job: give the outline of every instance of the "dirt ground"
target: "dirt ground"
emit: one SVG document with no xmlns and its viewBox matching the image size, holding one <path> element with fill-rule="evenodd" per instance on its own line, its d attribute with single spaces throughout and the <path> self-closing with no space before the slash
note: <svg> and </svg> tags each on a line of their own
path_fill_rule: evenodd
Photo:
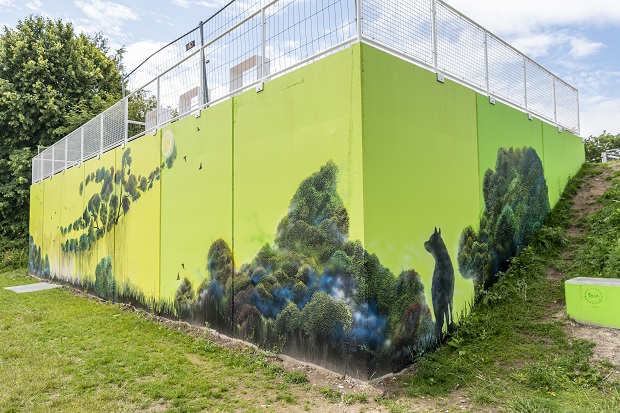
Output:
<svg viewBox="0 0 620 413">
<path fill-rule="evenodd" d="M 572 207 L 575 218 L 572 225 L 567 231 L 567 237 L 575 239 L 584 235 L 586 227 L 582 219 L 594 213 L 602 206 L 597 200 L 610 188 L 612 182 L 607 178 L 615 171 L 620 170 L 620 162 L 613 162 L 608 164 L 611 168 L 605 170 L 602 174 L 585 179 L 579 191 L 574 199 L 574 203 Z M 602 361 L 607 360 L 620 367 L 620 330 L 616 329 L 582 324 L 576 322 L 568 318 L 564 306 L 555 315 L 555 319 L 560 319 L 566 321 L 566 331 L 571 337 L 586 339 L 595 343 L 593 361 Z M 563 277 L 563 275 L 551 269 L 547 275 L 551 278 Z M 570 262 L 572 256 L 566 252 L 561 258 L 566 262 Z M 616 370 L 616 375 L 620 375 L 620 369 Z"/>
</svg>

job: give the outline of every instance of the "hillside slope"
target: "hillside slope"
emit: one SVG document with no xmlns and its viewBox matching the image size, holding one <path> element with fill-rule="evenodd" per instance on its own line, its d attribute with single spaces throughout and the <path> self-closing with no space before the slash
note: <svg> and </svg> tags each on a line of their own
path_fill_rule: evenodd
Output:
<svg viewBox="0 0 620 413">
<path fill-rule="evenodd" d="M 527 412 L 620 412 L 620 388 L 618 370 L 620 362 L 620 330 L 579 325 L 566 317 L 564 295 L 564 281 L 579 276 L 620 277 L 620 163 L 605 164 L 587 164 L 568 185 L 562 197 L 531 244 L 512 264 L 502 281 L 482 295 L 471 316 L 462 321 L 458 330 L 440 351 L 423 356 L 402 376 L 382 381 L 387 393 L 404 396 L 397 404 L 406 411 Z"/>
</svg>

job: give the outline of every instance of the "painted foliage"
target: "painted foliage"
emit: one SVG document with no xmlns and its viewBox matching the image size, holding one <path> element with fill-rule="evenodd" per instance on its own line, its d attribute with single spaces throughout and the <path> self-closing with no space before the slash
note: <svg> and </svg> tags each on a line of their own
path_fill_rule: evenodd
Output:
<svg viewBox="0 0 620 413">
<path fill-rule="evenodd" d="M 30 272 L 37 275 L 74 283 L 94 292 L 101 297 L 113 300 L 120 299 L 132 300 L 148 306 L 159 306 L 152 292 L 135 282 L 139 277 L 115 269 L 115 257 L 121 257 L 130 253 L 122 240 L 117 241 L 115 232 L 119 227 L 125 231 L 120 236 L 127 236 L 126 228 L 131 212 L 149 192 L 158 190 L 157 185 L 164 170 L 172 168 L 176 157 L 176 149 L 173 135 L 169 134 L 162 139 L 162 149 L 163 161 L 144 174 L 138 172 L 132 167 L 134 159 L 131 146 L 126 148 L 119 154 L 120 162 L 114 162 L 114 152 L 107 153 L 102 159 L 105 166 L 92 167 L 97 160 L 88 161 L 83 168 L 72 168 L 71 172 L 82 171 L 83 178 L 73 187 L 64 186 L 62 192 L 64 200 L 84 199 L 83 211 L 75 216 L 64 214 L 59 219 L 60 225 L 44 231 L 54 233 L 52 238 L 60 241 L 58 270 L 51 270 L 49 254 L 43 254 L 41 246 L 36 243 L 33 234 L 30 235 L 29 268 Z M 67 264 L 72 262 L 83 263 L 79 271 L 75 274 L 73 269 L 80 266 Z M 160 279 L 158 275 L 148 277 Z M 79 208 L 79 202 L 72 209 Z M 134 261 L 141 257 L 132 257 Z"/>
<path fill-rule="evenodd" d="M 300 355 L 332 354 L 331 364 L 364 362 L 370 357 L 372 363 L 385 362 L 400 366 L 416 351 L 432 342 L 434 325 L 420 276 L 413 269 L 403 272 L 397 277 L 382 265 L 379 258 L 366 252 L 361 242 L 349 240 L 349 217 L 337 190 L 338 167 L 331 161 L 300 184 L 290 203 L 287 214 L 279 223 L 273 242 L 264 245 L 250 262 L 235 266 L 232 252 L 224 240 L 216 240 L 210 248 L 206 265 L 209 277 L 195 288 L 189 279 L 182 280 L 176 294 L 175 302 L 178 314 L 220 325 L 221 319 L 232 319 L 237 333 L 243 338 L 282 346 L 284 350 Z"/>
<path fill-rule="evenodd" d="M 473 279 L 476 291 L 487 289 L 498 279 L 498 275 L 507 270 L 510 258 L 518 254 L 530 241 L 535 233 L 541 226 L 550 209 L 547 187 L 542 162 L 535 150 L 529 146 L 521 148 L 499 148 L 494 172 L 490 168 L 485 172 L 483 182 L 483 195 L 485 208 L 480 220 L 478 233 L 470 226 L 463 230 L 459 244 L 458 266 L 464 277 Z"/>
</svg>

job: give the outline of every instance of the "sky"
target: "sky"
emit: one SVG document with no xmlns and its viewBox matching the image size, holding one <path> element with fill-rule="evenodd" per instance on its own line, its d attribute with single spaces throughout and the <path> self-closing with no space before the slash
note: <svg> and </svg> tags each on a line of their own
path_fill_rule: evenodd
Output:
<svg viewBox="0 0 620 413">
<path fill-rule="evenodd" d="M 616 134 L 620 132 L 620 0 L 600 0 L 594 1 L 570 0 L 446 0 L 447 3 L 521 51 L 579 90 L 580 102 L 581 136 L 599 135 L 604 131 Z M 130 1 L 112 0 L 0 0 L 0 26 L 15 27 L 18 21 L 34 14 L 72 22 L 78 32 L 93 33 L 102 32 L 112 47 L 126 47 L 125 66 L 129 72 L 153 52 L 195 27 L 202 20 L 206 20 L 229 0 L 134 0 Z"/>
</svg>

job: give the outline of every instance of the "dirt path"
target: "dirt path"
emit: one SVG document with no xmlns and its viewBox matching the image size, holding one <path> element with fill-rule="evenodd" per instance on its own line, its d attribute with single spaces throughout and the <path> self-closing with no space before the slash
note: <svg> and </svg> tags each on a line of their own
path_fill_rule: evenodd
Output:
<svg viewBox="0 0 620 413">
<path fill-rule="evenodd" d="M 613 172 L 620 171 L 620 161 L 607 164 L 609 168 L 604 169 L 602 174 L 585 178 L 579 191 L 574 198 L 574 202 L 572 206 L 573 223 L 567 230 L 567 235 L 570 244 L 576 242 L 585 235 L 587 228 L 586 218 L 595 213 L 602 207 L 598 200 L 610 187 L 612 182 L 610 177 Z M 616 329 L 581 324 L 569 319 L 566 315 L 565 306 L 560 307 L 554 317 L 565 321 L 567 334 L 574 339 L 586 339 L 595 343 L 593 361 L 602 361 L 607 360 L 613 363 L 617 368 L 616 374 L 620 376 L 620 330 Z M 547 274 L 549 278 L 560 281 L 565 275 L 550 269 Z M 568 264 L 572 261 L 574 252 L 566 251 L 561 256 L 563 261 Z"/>
</svg>

